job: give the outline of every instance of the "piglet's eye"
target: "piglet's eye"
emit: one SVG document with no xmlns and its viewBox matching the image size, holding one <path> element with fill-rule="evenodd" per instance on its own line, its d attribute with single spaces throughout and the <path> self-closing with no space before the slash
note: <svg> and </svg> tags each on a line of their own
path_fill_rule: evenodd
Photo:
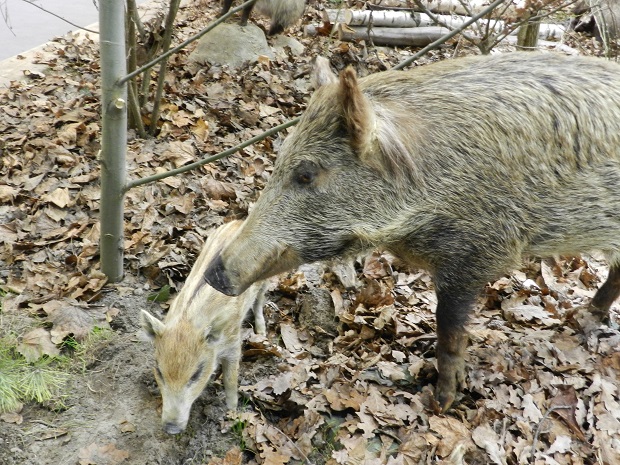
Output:
<svg viewBox="0 0 620 465">
<path fill-rule="evenodd" d="M 163 383 L 163 376 L 161 371 L 159 367 L 157 365 L 155 368 L 155 373 L 157 378 L 159 378 Z"/>
<path fill-rule="evenodd" d="M 193 383 L 197 382 L 201 375 L 203 370 L 203 366 L 201 365 L 192 376 L 190 379 L 190 382 Z"/>
</svg>

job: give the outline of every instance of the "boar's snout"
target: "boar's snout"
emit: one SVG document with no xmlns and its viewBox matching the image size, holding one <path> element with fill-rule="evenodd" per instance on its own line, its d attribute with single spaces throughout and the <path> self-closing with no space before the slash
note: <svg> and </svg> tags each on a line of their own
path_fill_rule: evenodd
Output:
<svg viewBox="0 0 620 465">
<path fill-rule="evenodd" d="M 163 426 L 164 431 L 169 434 L 178 434 L 184 431 L 185 427 L 184 425 L 180 425 L 176 423 L 172 422 L 165 422 Z"/>
<path fill-rule="evenodd" d="M 204 273 L 204 280 L 215 289 L 224 294 L 230 296 L 236 296 L 241 293 L 232 284 L 227 274 L 222 258 L 221 254 L 218 254 L 211 262 Z"/>
</svg>

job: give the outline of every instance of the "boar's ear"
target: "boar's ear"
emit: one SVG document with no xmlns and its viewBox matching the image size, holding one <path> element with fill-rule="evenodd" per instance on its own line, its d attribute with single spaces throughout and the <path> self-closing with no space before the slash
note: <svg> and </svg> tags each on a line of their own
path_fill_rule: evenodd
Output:
<svg viewBox="0 0 620 465">
<path fill-rule="evenodd" d="M 327 58 L 320 56 L 315 56 L 313 66 L 310 77 L 310 82 L 313 89 L 317 89 L 328 84 L 336 83 L 338 80 L 337 76 L 333 73 L 331 69 L 329 60 Z"/>
<path fill-rule="evenodd" d="M 142 310 L 141 313 L 141 318 L 142 328 L 145 334 L 151 339 L 153 339 L 157 336 L 161 335 L 165 328 L 164 323 L 146 311 Z"/>
<path fill-rule="evenodd" d="M 371 158 L 366 156 L 373 151 L 373 141 L 375 137 L 374 131 L 375 125 L 375 114 L 368 99 L 362 92 L 359 87 L 355 70 L 350 66 L 340 73 L 340 86 L 339 99 L 342 110 L 343 119 L 351 141 L 351 146 L 361 158 L 375 165 L 376 161 Z"/>
</svg>

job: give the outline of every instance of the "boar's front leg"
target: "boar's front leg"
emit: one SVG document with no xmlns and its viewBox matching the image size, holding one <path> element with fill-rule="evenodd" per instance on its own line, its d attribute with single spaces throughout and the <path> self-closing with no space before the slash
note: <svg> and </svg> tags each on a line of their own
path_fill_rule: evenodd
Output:
<svg viewBox="0 0 620 465">
<path fill-rule="evenodd" d="M 436 352 L 438 375 L 439 373 L 435 396 L 443 412 L 449 409 L 455 399 L 457 391 L 465 387 L 465 379 L 466 375 L 464 358 L 468 340 L 465 328 L 469 312 L 475 300 L 474 296 L 449 288 L 437 289 L 438 306 L 436 311 L 437 327 L 437 339 Z"/>
</svg>

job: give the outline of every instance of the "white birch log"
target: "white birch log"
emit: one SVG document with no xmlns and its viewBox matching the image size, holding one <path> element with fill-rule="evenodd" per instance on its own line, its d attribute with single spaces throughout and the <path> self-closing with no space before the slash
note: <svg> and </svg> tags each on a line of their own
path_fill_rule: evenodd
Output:
<svg viewBox="0 0 620 465">
<path fill-rule="evenodd" d="M 370 24 L 379 27 L 417 27 L 434 26 L 436 25 L 427 14 L 403 10 L 356 10 L 346 9 L 339 15 L 343 18 L 339 21 L 351 26 L 366 26 Z M 439 20 L 452 27 L 458 27 L 465 21 L 459 17 L 448 15 L 436 15 Z"/>
<path fill-rule="evenodd" d="M 344 25 L 340 23 L 337 30 L 339 39 L 344 41 L 365 40 L 371 41 L 376 45 L 405 46 L 424 46 L 440 38 L 449 32 L 447 28 L 437 27 L 396 28 L 374 27 L 370 29 L 366 27 L 352 27 Z"/>
<path fill-rule="evenodd" d="M 432 12 L 447 14 L 472 15 L 479 13 L 491 3 L 487 0 L 466 0 L 462 2 L 458 0 L 421 0 L 425 7 Z M 383 7 L 393 8 L 395 7 L 419 10 L 412 0 L 368 0 L 371 4 Z M 516 2 L 512 1 L 512 6 L 503 14 L 509 14 L 514 13 Z"/>
<path fill-rule="evenodd" d="M 333 24 L 337 23 L 344 22 L 344 17 L 346 9 L 342 8 L 338 9 L 326 9 L 321 12 L 323 21 L 332 23 Z"/>
<path fill-rule="evenodd" d="M 360 10 L 343 9 L 339 10 L 325 10 L 328 18 L 340 18 L 339 21 L 351 26 L 366 26 L 370 24 L 374 27 L 398 27 L 402 28 L 417 27 L 437 26 L 427 14 L 400 10 Z M 538 38 L 542 40 L 559 40 L 565 31 L 565 27 L 561 25 L 542 23 L 540 27 Z M 470 19 L 469 17 L 454 15 L 435 15 L 443 24 L 453 28 L 457 28 Z M 486 33 L 487 20 L 479 20 L 470 30 L 476 36 L 478 31 Z M 490 20 L 490 28 L 493 32 L 497 33 L 503 30 L 505 26 L 503 21 Z M 516 30 L 511 34 L 517 34 Z"/>
</svg>

